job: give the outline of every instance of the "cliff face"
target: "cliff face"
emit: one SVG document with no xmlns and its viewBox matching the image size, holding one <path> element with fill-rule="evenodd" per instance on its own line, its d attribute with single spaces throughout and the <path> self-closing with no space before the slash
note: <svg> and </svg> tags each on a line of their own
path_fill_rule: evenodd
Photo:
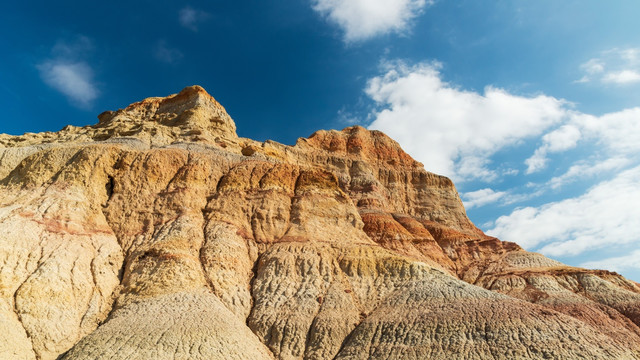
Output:
<svg viewBox="0 0 640 360">
<path fill-rule="evenodd" d="M 640 286 L 614 273 L 573 268 L 481 233 L 468 219 L 452 181 L 428 172 L 386 135 L 355 126 L 339 131 L 319 131 L 291 146 L 239 138 L 225 109 L 197 85 L 167 98 L 150 98 L 119 111 L 102 113 L 98 125 L 78 128 L 69 126 L 59 132 L 0 137 L 0 358 L 15 359 L 261 359 L 420 359 L 551 358 L 640 359 Z"/>
</svg>

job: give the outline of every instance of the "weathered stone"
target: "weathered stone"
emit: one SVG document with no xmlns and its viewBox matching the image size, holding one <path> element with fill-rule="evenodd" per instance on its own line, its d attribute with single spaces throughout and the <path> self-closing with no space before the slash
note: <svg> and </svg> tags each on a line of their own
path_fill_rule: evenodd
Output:
<svg viewBox="0 0 640 360">
<path fill-rule="evenodd" d="M 620 359 L 640 358 L 640 286 L 614 273 L 574 268 L 488 236 L 472 224 L 450 179 L 427 172 L 386 135 L 357 126 L 338 131 L 319 131 L 291 146 L 236 137 L 235 125 L 222 106 L 197 85 L 165 98 L 149 98 L 114 112 L 102 112 L 96 125 L 21 136 L 0 136 L 0 358 L 37 359 L 287 359 L 551 358 Z"/>
</svg>

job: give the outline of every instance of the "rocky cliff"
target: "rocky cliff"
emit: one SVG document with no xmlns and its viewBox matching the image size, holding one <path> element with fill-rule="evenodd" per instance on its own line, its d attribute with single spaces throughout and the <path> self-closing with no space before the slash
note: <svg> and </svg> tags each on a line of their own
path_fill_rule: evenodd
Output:
<svg viewBox="0 0 640 360">
<path fill-rule="evenodd" d="M 386 135 L 359 127 L 317 132 L 291 146 L 239 138 L 225 109 L 200 87 L 194 86 L 166 98 L 149 98 L 120 110 L 101 114 L 96 125 L 21 136 L 0 135 L 0 359 L 298 359 L 640 359 L 640 286 L 614 273 L 573 268 L 484 234 L 470 222 L 451 180 L 428 172 Z"/>
</svg>

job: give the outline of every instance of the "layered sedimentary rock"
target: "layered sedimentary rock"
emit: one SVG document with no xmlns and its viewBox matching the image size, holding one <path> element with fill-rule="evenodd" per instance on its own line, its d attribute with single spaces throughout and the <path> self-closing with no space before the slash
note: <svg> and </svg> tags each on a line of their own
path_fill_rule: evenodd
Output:
<svg viewBox="0 0 640 360">
<path fill-rule="evenodd" d="M 386 135 L 355 126 L 339 131 L 320 131 L 292 146 L 240 138 L 224 108 L 197 85 L 165 98 L 149 98 L 119 111 L 102 113 L 96 125 L 21 136 L 0 136 L 0 358 L 15 359 L 434 359 L 537 358 L 640 359 L 640 286 L 612 272 L 573 268 L 486 235 L 470 222 L 451 180 L 428 172 Z"/>
</svg>

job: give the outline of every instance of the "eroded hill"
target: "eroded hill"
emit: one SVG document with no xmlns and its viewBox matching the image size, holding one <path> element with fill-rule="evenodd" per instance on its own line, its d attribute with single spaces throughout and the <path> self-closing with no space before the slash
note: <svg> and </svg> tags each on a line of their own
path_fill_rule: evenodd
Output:
<svg viewBox="0 0 640 360">
<path fill-rule="evenodd" d="M 97 125 L 19 136 L 0 135 L 0 358 L 13 359 L 486 359 L 539 359 L 543 358 L 640 359 L 640 286 L 614 273 L 573 268 L 484 234 L 470 222 L 451 180 L 428 172 L 385 134 L 355 126 L 339 131 L 319 131 L 291 146 L 239 138 L 225 109 L 200 87 L 194 86 L 166 98 L 149 98 L 121 110 L 101 114 Z"/>
</svg>

